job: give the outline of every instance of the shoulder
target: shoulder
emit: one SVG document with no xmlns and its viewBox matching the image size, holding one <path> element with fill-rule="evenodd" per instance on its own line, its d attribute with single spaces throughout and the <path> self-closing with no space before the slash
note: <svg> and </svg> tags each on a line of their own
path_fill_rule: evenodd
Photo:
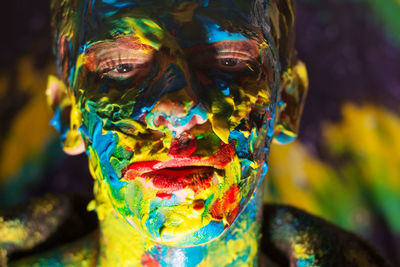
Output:
<svg viewBox="0 0 400 267">
<path fill-rule="evenodd" d="M 2 252 L 0 259 L 3 263 L 8 258 L 10 265 L 14 262 L 19 262 L 18 266 L 24 265 L 37 266 L 58 266 L 57 261 L 78 258 L 80 254 L 83 257 L 89 257 L 88 253 L 96 247 L 98 242 L 95 234 L 90 234 L 97 232 L 97 216 L 93 213 L 89 213 L 85 210 L 90 198 L 75 196 L 47 195 L 42 197 L 33 199 L 27 202 L 0 212 L 0 252 Z M 54 259 L 54 264 L 49 263 Z M 39 258 L 43 258 L 39 263 Z"/>
<path fill-rule="evenodd" d="M 94 233 L 78 241 L 68 244 L 62 246 L 48 251 L 14 261 L 9 262 L 9 266 L 83 266 L 94 266 L 96 265 L 99 248 L 98 235 L 97 233 Z"/>
<path fill-rule="evenodd" d="M 275 261 L 283 266 L 372 266 L 377 266 L 381 267 L 390 266 L 388 262 L 366 241 L 354 234 L 338 227 L 322 219 L 290 206 L 278 205 L 265 205 L 263 211 L 263 220 L 261 249 L 268 257 L 272 257 Z"/>
</svg>

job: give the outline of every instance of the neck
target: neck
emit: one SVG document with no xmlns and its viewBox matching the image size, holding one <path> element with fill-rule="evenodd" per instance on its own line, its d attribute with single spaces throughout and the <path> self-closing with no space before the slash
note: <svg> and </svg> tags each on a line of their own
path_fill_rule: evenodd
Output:
<svg viewBox="0 0 400 267">
<path fill-rule="evenodd" d="M 188 247 L 173 247 L 157 243 L 147 239 L 116 214 L 109 203 L 105 200 L 100 207 L 98 197 L 97 200 L 97 209 L 99 217 L 101 234 L 100 241 L 100 254 L 99 261 L 101 266 L 217 266 L 224 266 L 228 263 L 236 264 L 248 266 L 258 266 L 258 258 L 261 221 L 262 199 L 262 192 L 257 192 L 251 199 L 248 205 L 238 218 L 224 234 L 218 238 L 204 245 Z"/>
</svg>

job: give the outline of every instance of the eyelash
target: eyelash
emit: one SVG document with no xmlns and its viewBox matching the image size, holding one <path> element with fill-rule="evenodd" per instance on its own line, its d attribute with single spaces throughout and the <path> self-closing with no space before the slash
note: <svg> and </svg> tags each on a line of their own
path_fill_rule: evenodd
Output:
<svg viewBox="0 0 400 267">
<path fill-rule="evenodd" d="M 217 60 L 214 64 L 214 66 L 222 70 L 233 71 L 239 71 L 247 69 L 254 70 L 251 66 L 253 61 L 254 61 L 248 54 L 238 51 L 232 51 L 226 52 L 222 51 L 224 52 L 218 52 L 215 58 Z"/>
<path fill-rule="evenodd" d="M 254 71 L 254 66 L 257 60 L 253 57 L 251 52 L 246 49 L 242 49 L 236 46 L 228 45 L 223 44 L 212 48 L 212 50 L 208 49 L 194 51 L 189 54 L 194 64 L 202 68 L 207 68 L 211 67 L 228 72 Z M 147 56 L 135 54 L 135 56 L 123 54 L 119 52 L 111 51 L 107 57 L 100 58 L 97 69 L 97 72 L 101 78 L 122 79 L 132 78 L 138 75 L 143 76 L 148 72 L 150 64 L 149 59 Z"/>
<path fill-rule="evenodd" d="M 138 61 L 134 59 L 124 58 L 126 59 L 120 58 L 116 59 L 118 60 L 112 59 L 108 59 L 101 62 L 100 62 L 99 66 L 98 71 L 102 78 L 104 77 L 119 78 L 129 78 L 133 76 L 137 71 L 139 69 L 145 64 L 141 63 L 138 63 Z M 123 68 L 120 71 L 119 68 Z M 124 72 L 119 72 L 122 71 Z"/>
</svg>

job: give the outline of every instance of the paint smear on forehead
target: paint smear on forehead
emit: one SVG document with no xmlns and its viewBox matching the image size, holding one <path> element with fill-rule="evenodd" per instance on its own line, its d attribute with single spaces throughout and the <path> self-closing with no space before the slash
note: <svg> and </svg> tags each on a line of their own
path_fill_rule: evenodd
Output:
<svg viewBox="0 0 400 267">
<path fill-rule="evenodd" d="M 135 42 L 150 46 L 157 50 L 162 46 L 162 42 L 165 38 L 165 33 L 157 23 L 150 19 L 145 18 L 124 17 L 112 21 L 107 25 L 105 31 L 106 31 L 105 36 L 102 31 L 102 36 L 94 37 L 94 40 L 90 40 L 84 45 L 89 47 L 94 44 L 101 42 L 108 39 L 113 39 L 115 40 L 127 36 L 132 36 L 135 40 Z M 109 29 L 107 32 L 107 28 Z"/>
</svg>

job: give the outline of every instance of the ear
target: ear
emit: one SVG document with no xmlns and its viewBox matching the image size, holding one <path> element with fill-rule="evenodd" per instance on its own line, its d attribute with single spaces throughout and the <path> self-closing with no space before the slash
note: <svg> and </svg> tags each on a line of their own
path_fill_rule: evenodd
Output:
<svg viewBox="0 0 400 267">
<path fill-rule="evenodd" d="M 62 147 L 64 152 L 70 155 L 77 155 L 85 152 L 85 145 L 79 129 L 81 125 L 81 113 L 76 103 L 75 97 L 73 94 L 61 80 L 54 76 L 50 75 L 49 77 L 46 91 L 47 101 L 54 113 L 54 115 L 50 123 L 54 127 L 60 132 L 62 143 Z"/>
<path fill-rule="evenodd" d="M 308 89 L 308 77 L 306 68 L 304 62 L 298 61 L 292 68 L 287 70 L 282 76 L 281 86 L 276 109 L 276 121 L 274 129 L 274 137 L 273 142 L 281 144 L 285 144 L 295 140 L 298 134 L 299 123 Z"/>
</svg>

